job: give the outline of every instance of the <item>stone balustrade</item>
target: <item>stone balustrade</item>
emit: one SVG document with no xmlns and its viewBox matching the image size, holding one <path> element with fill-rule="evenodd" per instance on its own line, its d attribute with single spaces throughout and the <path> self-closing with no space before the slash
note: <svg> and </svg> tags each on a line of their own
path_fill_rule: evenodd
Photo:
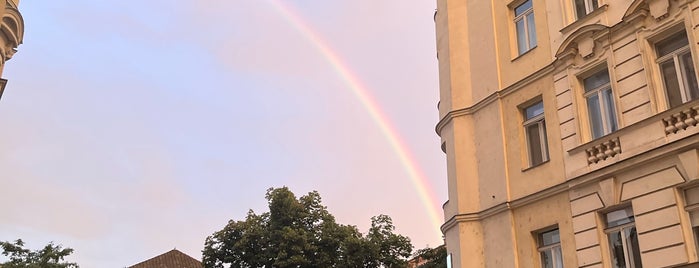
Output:
<svg viewBox="0 0 699 268">
<path fill-rule="evenodd" d="M 692 106 L 694 107 L 689 107 L 673 114 L 664 118 L 662 118 L 663 124 L 665 127 L 665 134 L 668 135 L 673 134 L 686 129 L 690 127 L 694 127 L 698 124 L 699 120 L 699 106 Z"/>
<path fill-rule="evenodd" d="M 621 147 L 620 142 L 618 137 L 608 140 L 604 140 L 586 149 L 588 165 L 597 163 L 605 160 L 621 153 Z"/>
</svg>

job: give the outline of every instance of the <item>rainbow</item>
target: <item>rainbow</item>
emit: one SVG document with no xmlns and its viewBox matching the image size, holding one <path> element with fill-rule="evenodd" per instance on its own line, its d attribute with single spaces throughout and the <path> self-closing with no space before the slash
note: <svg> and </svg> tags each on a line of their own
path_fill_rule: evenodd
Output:
<svg viewBox="0 0 699 268">
<path fill-rule="evenodd" d="M 397 131 L 370 93 L 368 89 L 343 61 L 337 53 L 333 51 L 320 34 L 313 30 L 309 24 L 290 6 L 283 3 L 279 0 L 268 0 L 279 14 L 291 23 L 295 29 L 299 32 L 313 44 L 319 52 L 330 64 L 367 111 L 391 146 L 408 175 L 421 201 L 424 205 L 430 220 L 434 227 L 436 234 L 441 238 L 440 226 L 442 224 L 440 203 L 434 194 L 428 181 L 408 148 L 402 140 Z"/>
</svg>

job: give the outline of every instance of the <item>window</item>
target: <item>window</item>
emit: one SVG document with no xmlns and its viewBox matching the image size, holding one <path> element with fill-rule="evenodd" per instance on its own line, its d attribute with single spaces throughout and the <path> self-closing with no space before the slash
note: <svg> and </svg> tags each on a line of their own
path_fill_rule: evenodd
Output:
<svg viewBox="0 0 699 268">
<path fill-rule="evenodd" d="M 695 244 L 696 249 L 699 251 L 699 185 L 689 189 L 684 190 L 686 205 L 685 210 L 689 212 Z"/>
<path fill-rule="evenodd" d="M 538 102 L 525 108 L 524 113 L 525 120 L 524 127 L 526 134 L 527 145 L 529 152 L 529 162 L 530 166 L 536 166 L 548 160 L 547 136 L 546 131 L 546 126 L 544 118 L 544 112 L 543 101 Z"/>
<path fill-rule="evenodd" d="M 605 69 L 594 74 L 583 80 L 591 131 L 593 140 L 618 130 L 614 101 L 608 71 L 605 67 Z"/>
<path fill-rule="evenodd" d="M 656 52 L 658 56 L 657 60 L 667 96 L 668 103 L 670 107 L 675 107 L 699 97 L 699 86 L 698 86 L 693 62 L 689 47 L 686 31 L 683 31 L 655 44 Z"/>
<path fill-rule="evenodd" d="M 514 20 L 516 28 L 517 41 L 518 51 L 520 55 L 534 48 L 537 44 L 535 28 L 533 8 L 532 4 L 532 0 L 528 0 L 517 6 L 514 10 L 515 14 L 515 18 Z"/>
<path fill-rule="evenodd" d="M 575 6 L 576 15 L 578 19 L 582 18 L 593 11 L 598 8 L 598 0 L 574 0 Z"/>
<path fill-rule="evenodd" d="M 607 233 L 608 238 L 612 264 L 612 268 L 642 268 L 641 258 L 638 241 L 638 237 L 634 221 L 634 216 L 631 207 L 626 208 L 610 212 L 605 215 L 607 226 L 605 233 Z"/>
<path fill-rule="evenodd" d="M 563 263 L 561 247 L 560 242 L 560 238 L 559 229 L 556 229 L 545 232 L 538 234 L 538 240 L 539 246 L 538 250 L 540 254 L 541 260 L 541 268 L 563 268 Z"/>
</svg>

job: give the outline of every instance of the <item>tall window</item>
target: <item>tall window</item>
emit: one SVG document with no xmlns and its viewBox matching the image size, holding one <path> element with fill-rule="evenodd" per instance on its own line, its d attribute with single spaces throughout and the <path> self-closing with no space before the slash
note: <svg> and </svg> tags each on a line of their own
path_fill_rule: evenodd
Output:
<svg viewBox="0 0 699 268">
<path fill-rule="evenodd" d="M 525 120 L 524 125 L 529 153 L 529 162 L 530 166 L 536 166 L 548 160 L 547 136 L 545 123 L 543 101 L 538 102 L 525 108 L 524 113 Z"/>
<path fill-rule="evenodd" d="M 563 263 L 561 247 L 560 242 L 560 238 L 559 229 L 552 230 L 538 234 L 538 240 L 539 246 L 538 251 L 540 252 L 542 268 L 563 268 Z"/>
<path fill-rule="evenodd" d="M 611 251 L 612 268 L 642 268 L 641 258 L 638 241 L 638 237 L 635 225 L 633 212 L 631 207 L 626 208 L 610 212 L 605 215 L 607 226 L 606 232 L 608 237 L 610 251 Z"/>
<path fill-rule="evenodd" d="M 606 68 L 582 80 L 585 90 L 585 97 L 587 101 L 588 114 L 592 133 L 592 138 L 595 139 L 615 131 L 618 129 L 614 101 L 608 71 Z"/>
<path fill-rule="evenodd" d="M 697 83 L 696 75 L 691 53 L 690 54 L 689 44 L 686 32 L 684 30 L 679 33 L 672 36 L 656 44 L 656 50 L 658 57 L 657 62 L 659 66 L 664 85 L 667 95 L 668 102 L 670 107 L 675 107 L 699 97 L 699 87 Z"/>
<path fill-rule="evenodd" d="M 685 209 L 689 212 L 695 244 L 696 249 L 699 251 L 699 186 L 695 186 L 695 187 L 685 190 L 685 197 L 686 205 Z"/>
<path fill-rule="evenodd" d="M 516 26 L 518 51 L 520 55 L 530 50 L 535 47 L 537 43 L 532 2 L 532 0 L 527 0 L 518 6 L 514 8 L 515 16 L 514 22 Z"/>
<path fill-rule="evenodd" d="M 582 18 L 593 11 L 598 8 L 598 0 L 574 0 L 575 4 L 576 15 L 578 19 Z"/>
</svg>

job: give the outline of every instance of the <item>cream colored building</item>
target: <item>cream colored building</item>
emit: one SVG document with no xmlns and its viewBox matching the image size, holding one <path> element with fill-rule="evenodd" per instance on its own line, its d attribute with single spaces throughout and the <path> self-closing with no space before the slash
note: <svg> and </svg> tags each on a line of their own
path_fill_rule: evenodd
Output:
<svg viewBox="0 0 699 268">
<path fill-rule="evenodd" d="M 1 16 L 0 27 L 0 77 L 2 76 L 2 72 L 5 66 L 6 61 L 12 58 L 17 48 L 23 42 L 24 28 L 24 23 L 23 18 L 18 9 L 19 0 L 0 0 L 0 12 Z M 7 79 L 0 78 L 0 98 L 1 97 L 7 82 Z"/>
<path fill-rule="evenodd" d="M 699 156 L 699 89 L 697 72 L 699 64 L 699 0 L 437 0 L 438 8 L 435 16 L 440 76 L 440 120 L 436 127 L 447 157 L 449 200 L 444 204 L 445 222 L 442 228 L 453 267 L 651 267 L 688 267 L 699 262 Z"/>
</svg>

